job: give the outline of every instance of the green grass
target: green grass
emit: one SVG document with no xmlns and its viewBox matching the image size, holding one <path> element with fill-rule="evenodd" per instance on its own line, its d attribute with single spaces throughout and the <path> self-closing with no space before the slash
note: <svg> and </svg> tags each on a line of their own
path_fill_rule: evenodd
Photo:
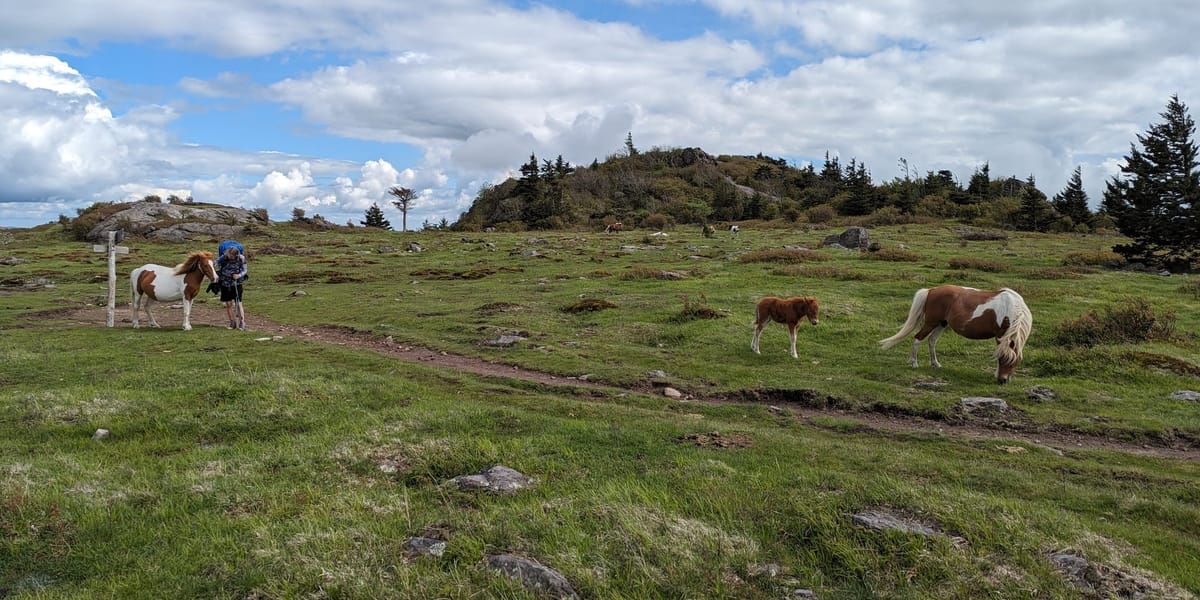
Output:
<svg viewBox="0 0 1200 600">
<path fill-rule="evenodd" d="M 484 556 L 507 551 L 529 556 L 561 571 L 585 598 L 778 598 L 805 587 L 825 598 L 1079 597 L 1046 557 L 1063 548 L 1196 594 L 1200 588 L 1200 463 L 1098 450 L 1053 452 L 1037 444 L 872 430 L 844 417 L 820 417 L 810 424 L 758 404 L 684 403 L 633 393 L 579 394 L 405 363 L 372 352 L 289 337 L 272 341 L 208 326 L 180 332 L 178 311 L 159 309 L 163 330 L 130 329 L 122 305 L 116 329 L 81 326 L 63 315 L 104 299 L 103 257 L 50 231 L 19 231 L 0 252 L 25 261 L 0 268 L 0 281 L 50 279 L 54 287 L 0 286 L 0 596 L 49 598 L 533 597 L 519 586 L 480 567 Z M 815 244 L 829 231 L 743 230 L 735 240 L 679 230 L 647 250 L 638 231 L 609 236 L 574 233 L 473 234 L 496 248 L 449 233 L 307 232 L 280 225 L 246 242 L 250 250 L 272 244 L 316 252 L 252 256 L 247 314 L 293 325 L 342 325 L 445 351 L 618 384 L 640 383 L 660 368 L 677 387 L 702 396 L 758 389 L 813 390 L 847 406 L 937 416 L 963 396 L 999 396 L 1026 413 L 1033 424 L 1156 443 L 1200 433 L 1200 405 L 1166 398 L 1171 391 L 1200 388 L 1194 337 L 1072 349 L 1050 344 L 1053 326 L 1135 297 L 1177 314 L 1177 332 L 1200 331 L 1195 296 L 1180 278 L 1096 269 L 1077 279 L 1031 277 L 1061 266 L 1066 253 L 1106 250 L 1113 238 L 1014 234 L 1006 240 L 961 242 L 952 227 L 908 225 L 871 230 L 884 246 L 906 245 L 916 261 L 875 261 L 851 252 L 817 250 L 826 260 L 784 271 L 779 263 L 740 260 L 747 253 Z M 907 348 L 880 352 L 874 342 L 898 330 L 916 288 L 947 282 L 1017 288 L 1035 313 L 1035 331 L 1013 384 L 995 385 L 990 343 L 942 336 L 942 370 L 907 367 Z M 822 301 L 821 325 L 799 331 L 800 360 L 788 357 L 786 329 L 775 324 L 763 333 L 761 357 L 749 351 L 753 303 L 763 295 L 803 295 Z M 504 464 L 536 477 L 537 487 L 511 496 L 467 495 L 445 481 L 496 464 Z M 850 514 L 881 508 L 936 524 L 948 536 L 929 538 L 855 528 Z M 135 241 L 118 270 L 181 259 L 191 248 Z M 442 558 L 406 558 L 404 539 L 430 531 L 450 542 Z M 682 437 L 711 431 L 751 440 L 749 448 L 700 447 Z M 502 330 L 528 331 L 531 339 L 506 350 L 479 345 Z M 999 272 L 947 268 L 956 256 L 1002 264 Z M 679 319 L 698 299 L 727 318 Z M 589 297 L 616 307 L 568 314 L 561 309 Z M 377 247 L 418 240 L 426 252 L 379 254 Z M 1036 383 L 1056 390 L 1056 400 L 1028 401 L 1024 391 Z M 685 279 L 625 278 L 621 272 L 687 272 Z M 768 562 L 784 568 L 780 578 L 755 574 Z M 948 384 L 935 390 L 913 386 L 932 377 Z M 104 442 L 89 439 L 98 427 L 113 432 Z"/>
</svg>

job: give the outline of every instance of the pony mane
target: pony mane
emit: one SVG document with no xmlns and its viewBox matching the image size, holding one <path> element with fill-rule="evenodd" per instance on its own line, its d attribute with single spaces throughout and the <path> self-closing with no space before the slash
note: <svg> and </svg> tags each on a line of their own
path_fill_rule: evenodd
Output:
<svg viewBox="0 0 1200 600">
<path fill-rule="evenodd" d="M 1002 288 L 1000 293 L 1006 293 L 1011 295 L 1013 302 L 1012 306 L 1015 314 L 1009 315 L 1010 321 L 1009 329 L 1000 337 L 995 353 L 995 358 L 1002 364 L 1009 365 L 1014 364 L 1023 358 L 1023 348 L 1032 330 L 1032 314 L 1020 295 L 1009 288 Z"/>
<path fill-rule="evenodd" d="M 176 267 L 174 271 L 174 275 L 183 275 L 196 268 L 198 262 L 205 260 L 213 260 L 213 253 L 205 251 L 197 251 L 189 255 L 185 261 Z"/>
</svg>

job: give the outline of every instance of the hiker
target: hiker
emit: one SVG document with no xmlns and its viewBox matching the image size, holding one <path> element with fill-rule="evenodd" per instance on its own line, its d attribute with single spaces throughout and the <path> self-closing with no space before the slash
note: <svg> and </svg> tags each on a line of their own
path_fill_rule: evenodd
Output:
<svg viewBox="0 0 1200 600">
<path fill-rule="evenodd" d="M 244 309 L 242 301 L 243 297 L 243 285 L 248 273 L 245 256 L 239 243 L 227 240 L 221 243 L 219 249 L 221 253 L 217 261 L 217 268 L 220 284 L 220 300 L 224 302 L 229 322 L 227 328 L 245 330 L 246 326 Z"/>
</svg>

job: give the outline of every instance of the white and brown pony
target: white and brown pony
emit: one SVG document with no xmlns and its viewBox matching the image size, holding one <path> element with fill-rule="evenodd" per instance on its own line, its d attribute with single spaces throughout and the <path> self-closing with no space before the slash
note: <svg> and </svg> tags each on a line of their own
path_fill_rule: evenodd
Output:
<svg viewBox="0 0 1200 600">
<path fill-rule="evenodd" d="M 817 325 L 819 321 L 818 315 L 819 307 L 817 300 L 812 297 L 794 297 L 783 299 L 777 297 L 769 296 L 763 298 L 757 303 L 755 313 L 755 329 L 752 341 L 751 348 L 756 354 L 760 353 L 759 344 L 761 333 L 765 326 L 772 321 L 785 324 L 789 327 L 790 341 L 790 353 L 793 358 L 798 358 L 796 347 L 797 327 L 802 320 L 808 319 L 813 326 Z"/>
<path fill-rule="evenodd" d="M 213 254 L 209 252 L 194 252 L 182 263 L 173 268 L 154 264 L 148 264 L 133 270 L 130 274 L 132 322 L 134 328 L 139 328 L 139 311 L 143 306 L 152 327 L 160 327 L 149 307 L 153 301 L 165 302 L 183 300 L 183 330 L 191 330 L 190 314 L 193 301 L 201 292 L 201 285 L 206 277 L 215 283 L 219 281 L 213 258 Z"/>
<path fill-rule="evenodd" d="M 928 338 L 931 366 L 941 368 L 935 348 L 938 337 L 948 327 L 968 339 L 996 339 L 997 345 L 994 355 L 997 361 L 996 377 L 999 384 L 1007 383 L 1023 356 L 1023 348 L 1032 330 L 1032 314 L 1022 298 L 1017 292 L 1007 288 L 992 291 L 949 285 L 918 290 L 914 296 L 907 320 L 898 333 L 879 342 L 884 349 L 889 348 L 916 331 L 910 356 L 910 366 L 918 367 L 917 353 L 920 343 Z"/>
<path fill-rule="evenodd" d="M 614 222 L 607 225 L 605 229 L 605 233 L 620 233 L 623 229 L 623 222 Z"/>
</svg>

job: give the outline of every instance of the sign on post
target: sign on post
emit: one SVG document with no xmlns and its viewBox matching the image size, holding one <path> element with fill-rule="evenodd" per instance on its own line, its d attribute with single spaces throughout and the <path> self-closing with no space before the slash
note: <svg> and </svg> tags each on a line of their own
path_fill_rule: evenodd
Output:
<svg viewBox="0 0 1200 600">
<path fill-rule="evenodd" d="M 106 323 L 111 329 L 114 325 L 116 290 L 116 254 L 128 254 L 130 248 L 116 245 L 125 238 L 124 231 L 109 231 L 107 244 L 99 244 L 93 245 L 93 252 L 107 252 L 108 258 L 108 300 L 106 314 Z"/>
</svg>

